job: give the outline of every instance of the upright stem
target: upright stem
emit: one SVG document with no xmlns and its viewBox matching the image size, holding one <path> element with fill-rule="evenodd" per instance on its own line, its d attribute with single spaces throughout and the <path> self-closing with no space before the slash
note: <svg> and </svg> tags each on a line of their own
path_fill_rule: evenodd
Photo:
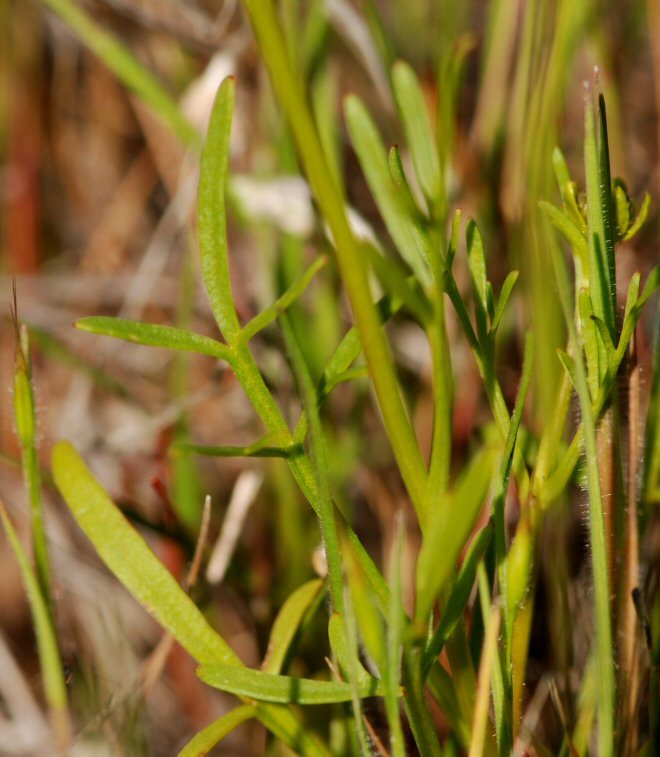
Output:
<svg viewBox="0 0 660 757">
<path fill-rule="evenodd" d="M 425 505 L 426 473 L 416 437 L 401 396 L 392 358 L 374 306 L 359 248 L 348 223 L 342 196 L 327 162 L 308 106 L 287 54 L 278 19 L 271 0 L 242 0 L 249 16 L 264 60 L 269 70 L 273 85 L 293 135 L 313 193 L 332 234 L 336 248 L 338 263 L 353 311 L 388 437 L 405 483 L 421 524 L 425 524 L 427 514 Z"/>
</svg>

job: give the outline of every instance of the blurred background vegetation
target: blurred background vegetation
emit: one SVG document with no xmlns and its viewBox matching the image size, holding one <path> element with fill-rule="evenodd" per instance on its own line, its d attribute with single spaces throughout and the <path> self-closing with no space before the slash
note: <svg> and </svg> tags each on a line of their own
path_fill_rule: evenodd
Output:
<svg viewBox="0 0 660 757">
<path fill-rule="evenodd" d="M 247 469 L 263 472 L 222 580 L 196 586 L 195 597 L 249 666 L 262 659 L 268 629 L 283 598 L 313 574 L 318 528 L 282 461 L 219 460 L 167 455 L 172 440 L 187 439 L 203 444 L 247 444 L 262 433 L 233 375 L 196 356 L 191 359 L 74 332 L 70 322 L 83 315 L 109 314 L 155 322 L 191 324 L 202 333 L 214 333 L 197 266 L 194 221 L 198 151 L 217 86 L 230 73 L 238 80 L 230 179 L 230 246 L 237 310 L 246 320 L 272 301 L 311 258 L 328 249 L 292 146 L 239 3 L 234 0 L 86 0 L 78 4 L 96 24 L 85 41 L 61 20 L 69 3 L 2 0 L 0 7 L 0 303 L 0 488 L 20 531 L 29 528 L 11 400 L 14 335 L 8 310 L 15 279 L 20 318 L 30 326 L 43 469 L 55 440 L 70 438 L 174 574 L 181 576 L 192 553 L 205 494 L 214 500 L 212 538 L 218 534 L 237 479 Z M 430 110 L 442 126 L 440 153 L 450 182 L 449 206 L 477 219 L 485 239 L 491 276 L 498 286 L 511 268 L 521 269 L 521 285 L 503 326 L 497 370 L 510 406 L 515 399 L 525 326 L 537 331 L 537 366 L 527 427 L 540 430 L 552 416 L 560 367 L 555 350 L 566 341 L 550 263 L 551 246 L 560 243 L 537 208 L 538 199 L 558 200 L 550 154 L 559 143 L 582 187 L 582 83 L 599 66 L 601 90 L 607 94 L 613 174 L 624 177 L 634 198 L 647 190 L 654 196 L 648 225 L 618 253 L 617 270 L 623 281 L 657 263 L 660 238 L 660 3 L 656 0 L 472 0 L 281 0 L 279 7 L 292 56 L 298 61 L 327 150 L 353 209 L 380 233 L 381 222 L 347 139 L 341 101 L 351 91 L 363 97 L 390 145 L 401 141 L 389 80 L 390 65 L 400 57 L 415 66 Z M 144 675 L 161 631 L 105 571 L 55 496 L 44 473 L 60 635 L 80 738 L 79 753 L 172 754 L 188 737 L 228 707 L 229 698 L 200 684 L 184 652 L 174 648 L 160 675 Z M 525 692 L 549 749 L 560 727 L 562 709 L 550 695 L 549 678 L 562 677 L 560 703 L 576 696 L 591 626 L 582 493 L 551 509 L 539 545 L 535 607 Z M 338 388 L 326 418 L 332 479 L 339 502 L 372 554 L 384 563 L 392 542 L 394 512 L 409 507 L 365 381 Z M 0 543 L 0 754 L 12 738 L 16 753 L 35 754 L 46 727 L 38 710 L 39 674 L 30 614 L 13 557 L 4 538 Z M 318 375 L 351 320 L 336 278 L 319 279 L 291 317 Z M 401 315 L 388 328 L 424 452 L 429 450 L 432 418 L 430 359 L 418 328 Z M 475 362 L 453 319 L 448 320 L 457 390 L 453 422 L 455 466 L 489 416 Z M 181 106 L 168 123 L 126 87 L 90 47 L 99 30 L 122 42 Z M 289 419 L 297 417 L 296 394 L 277 331 L 266 330 L 255 344 L 260 365 Z M 641 565 L 652 578 L 660 557 L 657 502 L 649 500 Z M 229 736 L 220 753 L 252 755 L 260 751 L 265 732 L 248 723 Z M 651 375 L 652 307 L 638 330 L 641 375 Z M 295 664 L 314 671 L 320 656 L 311 630 Z M 456 265 L 459 284 L 468 282 L 464 261 Z M 410 518 L 411 555 L 419 538 Z M 336 320 L 338 297 L 346 322 Z"/>
</svg>

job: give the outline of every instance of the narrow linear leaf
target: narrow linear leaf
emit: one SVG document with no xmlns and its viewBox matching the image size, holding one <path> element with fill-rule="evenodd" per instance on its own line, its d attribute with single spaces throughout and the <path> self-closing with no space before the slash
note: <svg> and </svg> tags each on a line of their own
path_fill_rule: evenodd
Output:
<svg viewBox="0 0 660 757">
<path fill-rule="evenodd" d="M 209 625 L 200 611 L 115 505 L 69 442 L 60 442 L 53 448 L 52 461 L 55 483 L 79 525 L 85 533 L 106 565 L 145 608 L 198 662 L 218 662 L 228 667 L 243 665 L 239 659 L 222 638 Z M 257 716 L 262 723 L 286 743 L 309 757 L 326 756 L 330 753 L 318 740 L 305 732 L 294 713 L 286 709 L 263 704 L 257 707 Z"/>
<path fill-rule="evenodd" d="M 233 730 L 244 722 L 256 716 L 257 708 L 253 705 L 242 705 L 220 717 L 194 736 L 179 753 L 178 757 L 204 757 L 224 738 Z"/>
<path fill-rule="evenodd" d="M 588 249 L 587 240 L 573 221 L 566 213 L 560 210 L 547 201 L 541 200 L 538 204 L 540 209 L 545 213 L 555 227 L 565 238 L 571 246 L 575 254 L 583 261 L 587 261 Z"/>
<path fill-rule="evenodd" d="M 171 448 L 171 453 L 174 457 L 180 454 L 193 453 L 205 456 L 216 457 L 248 457 L 263 458 L 274 457 L 286 459 L 304 453 L 300 444 L 283 443 L 282 434 L 277 433 L 267 434 L 257 441 L 250 445 L 242 446 L 225 445 L 215 446 L 199 445 L 186 442 L 178 443 Z"/>
<path fill-rule="evenodd" d="M 262 667 L 264 673 L 277 674 L 281 670 L 287 654 L 305 616 L 323 588 L 324 582 L 320 579 L 315 579 L 304 584 L 293 592 L 287 599 L 280 610 L 271 630 L 267 652 Z"/>
<path fill-rule="evenodd" d="M 134 92 L 158 114 L 184 145 L 198 146 L 200 141 L 198 133 L 185 117 L 178 105 L 167 92 L 157 78 L 138 61 L 128 48 L 113 35 L 109 33 L 73 0 L 41 0 L 49 7 L 66 23 L 85 44 L 115 75 L 128 89 Z"/>
<path fill-rule="evenodd" d="M 491 324 L 490 332 L 495 333 L 498 327 L 509 300 L 511 293 L 519 275 L 519 271 L 511 271 L 507 276 L 502 286 L 495 311 L 494 317 Z"/>
<path fill-rule="evenodd" d="M 440 205 L 442 188 L 439 159 L 431 126 L 422 91 L 414 71 L 406 62 L 398 61 L 392 68 L 392 82 L 394 94 L 419 184 L 432 212 Z"/>
<path fill-rule="evenodd" d="M 376 665 L 378 669 L 382 674 L 385 659 L 385 648 L 386 650 L 383 616 L 377 606 L 374 598 L 366 581 L 360 565 L 350 551 L 346 548 L 344 555 L 347 579 L 353 610 L 355 614 L 358 630 L 364 647 Z M 340 660 L 340 652 L 332 642 L 333 636 L 333 628 L 329 628 L 334 653 Z M 335 632 L 333 637 L 339 636 Z"/>
<path fill-rule="evenodd" d="M 412 219 L 403 195 L 397 188 L 391 176 L 387 155 L 376 127 L 360 100 L 354 96 L 349 96 L 345 102 L 345 114 L 350 135 L 368 184 L 389 232 L 400 254 L 414 272 L 421 283 L 427 286 L 430 282 L 429 265 L 431 259 L 430 245 L 425 232 L 419 223 Z"/>
<path fill-rule="evenodd" d="M 552 153 L 552 159 L 553 167 L 557 183 L 560 193 L 562 192 L 565 185 L 571 182 L 571 179 L 569 169 L 563 153 L 559 147 L 555 146 Z"/>
<path fill-rule="evenodd" d="M 72 445 L 67 442 L 60 442 L 53 448 L 52 461 L 55 482 L 78 524 L 85 533 L 106 565 L 135 597 L 176 639 L 199 662 L 215 661 L 239 666 L 239 659 L 227 644 L 209 625 L 197 607 L 126 519 L 91 473 Z"/>
<path fill-rule="evenodd" d="M 329 261 L 328 256 L 320 256 L 306 269 L 300 277 L 293 282 L 286 292 L 267 308 L 246 324 L 240 334 L 240 343 L 246 343 L 267 326 L 274 321 L 292 305 L 296 300 L 300 298 L 316 275 Z"/>
<path fill-rule="evenodd" d="M 648 276 L 639 299 L 636 304 L 636 308 L 641 309 L 646 302 L 660 287 L 660 265 L 656 265 L 652 270 Z"/>
<path fill-rule="evenodd" d="M 151 324 L 117 318 L 102 316 L 93 316 L 80 319 L 75 322 L 76 328 L 87 332 L 111 337 L 138 344 L 191 352 L 211 356 L 232 363 L 232 351 L 225 345 L 211 338 L 182 329 L 165 325 Z"/>
<path fill-rule="evenodd" d="M 494 525 L 491 519 L 472 541 L 450 594 L 438 625 L 427 647 L 424 659 L 424 671 L 429 671 L 433 663 L 443 649 L 445 642 L 461 619 L 466 605 L 469 599 L 476 576 L 477 566 L 482 559 L 492 539 L 494 531 Z"/>
<path fill-rule="evenodd" d="M 487 277 L 485 256 L 483 242 L 480 232 L 476 223 L 472 220 L 469 220 L 466 230 L 469 266 L 476 294 L 477 302 L 480 310 L 484 316 L 487 312 Z"/>
<path fill-rule="evenodd" d="M 197 673 L 201 680 L 213 687 L 236 695 L 243 696 L 260 701 L 285 704 L 316 705 L 351 701 L 351 686 L 347 683 L 331 681 L 323 681 L 271 674 L 246 668 L 238 668 L 234 666 L 214 664 L 203 664 L 197 667 Z M 374 678 L 359 681 L 359 697 L 381 696 L 383 692 L 381 682 Z"/>
<path fill-rule="evenodd" d="M 225 199 L 230 149 L 230 138 L 234 101 L 234 80 L 230 77 L 222 82 L 215 99 L 201 160 L 198 196 L 198 233 L 202 271 L 212 311 L 221 332 L 226 341 L 231 344 L 239 335 L 240 327 L 233 302 L 229 273 Z"/>
<path fill-rule="evenodd" d="M 4 503 L 0 499 L 0 518 L 12 549 L 18 563 L 32 614 L 35 630 L 40 663 L 44 683 L 45 695 L 50 711 L 52 725 L 58 747 L 63 750 L 68 748 L 71 738 L 71 727 L 69 719 L 66 686 L 64 681 L 63 668 L 55 632 L 46 600 L 40 588 L 38 579 L 30 564 L 29 559 L 22 545 L 5 509 Z"/>
<path fill-rule="evenodd" d="M 462 213 L 461 209 L 456 209 L 453 216 L 449 243 L 445 260 L 445 269 L 450 272 L 452 269 L 459 242 Z"/>
<path fill-rule="evenodd" d="M 651 199 L 649 194 L 645 193 L 640 209 L 635 218 L 627 229 L 626 233 L 622 236 L 623 241 L 627 241 L 637 234 L 641 227 L 647 219 L 650 207 Z"/>
<path fill-rule="evenodd" d="M 443 588 L 455 568 L 455 564 L 460 552 L 468 538 L 475 521 L 483 505 L 492 477 L 495 458 L 494 450 L 486 448 L 477 453 L 462 473 L 452 492 L 444 496 L 430 515 L 429 523 L 418 559 L 416 569 L 417 585 L 415 619 L 424 623 L 438 594 Z"/>
<path fill-rule="evenodd" d="M 415 287 L 416 281 L 410 281 L 405 269 L 393 259 L 386 257 L 369 243 L 362 243 L 361 248 L 379 279 L 388 293 L 402 302 L 403 306 L 422 326 L 426 326 L 430 321 L 432 316 L 432 309 L 427 297 L 419 286 Z"/>
</svg>

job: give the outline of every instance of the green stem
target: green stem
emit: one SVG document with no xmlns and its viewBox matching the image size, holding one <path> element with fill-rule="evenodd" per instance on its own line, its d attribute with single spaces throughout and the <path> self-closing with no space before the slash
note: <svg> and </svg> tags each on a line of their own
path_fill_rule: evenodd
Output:
<svg viewBox="0 0 660 757">
<path fill-rule="evenodd" d="M 326 160 L 314 123 L 299 82 L 292 69 L 277 17 L 271 0 L 242 0 L 251 20 L 262 56 L 270 72 L 272 83 L 292 132 L 313 193 L 333 236 L 340 270 L 354 314 L 387 434 L 403 479 L 422 525 L 426 522 L 425 494 L 426 486 L 426 473 L 417 441 L 401 396 L 392 358 L 373 302 L 359 248 L 347 220 L 343 198 Z"/>
<path fill-rule="evenodd" d="M 330 488 L 325 440 L 318 410 L 318 400 L 313 381 L 288 316 L 284 316 L 281 320 L 284 337 L 308 419 L 312 459 L 315 474 L 317 493 L 317 510 L 327 561 L 330 591 L 334 611 L 344 615 L 344 596 L 341 553 L 338 534 Z"/>
<path fill-rule="evenodd" d="M 576 351 L 574 362 L 574 381 L 581 409 L 589 495 L 589 520 L 594 588 L 596 631 L 596 656 L 598 687 L 598 753 L 607 757 L 613 754 L 615 692 L 608 569 L 604 517 L 600 481 L 595 418 L 581 349 Z M 559 251 L 553 257 L 559 292 L 571 340 L 576 344 L 580 344 L 573 317 L 573 310 L 570 303 L 570 286 L 565 262 Z"/>
<path fill-rule="evenodd" d="M 435 500 L 446 491 L 449 481 L 452 445 L 452 424 L 453 382 L 450 352 L 445 320 L 443 293 L 439 292 L 435 303 L 434 316 L 428 330 L 428 335 L 432 357 L 433 382 L 432 386 L 434 406 L 433 437 L 427 485 L 426 507 L 429 512 Z"/>
</svg>

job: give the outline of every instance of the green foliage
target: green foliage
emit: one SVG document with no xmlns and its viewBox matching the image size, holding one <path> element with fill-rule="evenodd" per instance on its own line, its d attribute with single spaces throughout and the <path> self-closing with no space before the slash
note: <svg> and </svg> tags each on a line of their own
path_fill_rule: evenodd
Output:
<svg viewBox="0 0 660 757">
<path fill-rule="evenodd" d="M 205 754 L 235 728 L 253 717 L 290 749 L 303 754 L 370 753 L 371 724 L 364 698 L 382 699 L 392 756 L 403 757 L 407 739 L 422 757 L 463 749 L 471 754 L 506 754 L 526 748 L 521 708 L 537 574 L 535 562 L 548 510 L 565 495 L 582 455 L 587 481 L 595 641 L 581 693 L 564 725 L 564 750 L 586 750 L 595 716 L 599 755 L 617 754 L 620 723 L 616 670 L 622 658 L 616 646 L 611 595 L 624 585 L 615 575 L 623 556 L 609 553 L 604 503 L 625 512 L 619 485 L 607 490 L 602 471 L 607 448 L 618 454 L 623 420 L 617 390 L 644 306 L 660 285 L 660 268 L 652 269 L 642 289 L 639 273 L 630 278 L 624 316 L 617 316 L 616 246 L 637 235 L 650 210 L 646 194 L 636 210 L 623 180 L 611 178 L 605 98 L 586 95 L 584 129 L 586 199 L 581 196 L 559 148 L 542 156 L 557 178 L 560 206 L 541 200 L 540 209 L 571 249 L 574 274 L 572 283 L 560 245 L 549 242 L 568 340 L 555 361 L 563 367 L 554 418 L 540 426 L 526 409 L 543 350 L 538 323 L 519 346 L 512 340 L 509 313 L 518 304 L 517 269 L 500 276 L 489 251 L 490 229 L 469 219 L 462 247 L 460 209 L 446 228 L 453 202 L 451 172 L 458 81 L 473 41 L 464 36 L 437 57 L 441 93 L 437 113 L 429 113 L 427 93 L 410 64 L 400 61 L 391 66 L 391 89 L 405 145 L 385 147 L 374 115 L 357 95 L 347 96 L 343 109 L 348 134 L 388 239 L 359 240 L 349 221 L 333 125 L 319 117 L 331 108 L 327 78 L 307 96 L 305 88 L 318 75 L 327 29 L 321 3 L 313 4 L 303 22 L 285 2 L 279 15 L 272 0 L 243 1 L 285 122 L 285 136 L 295 148 L 329 241 L 312 240 L 323 252 L 304 267 L 301 240 L 287 240 L 296 246 L 275 300 L 245 323 L 232 291 L 227 223 L 227 189 L 236 82 L 229 77 L 219 87 L 201 156 L 197 216 L 201 271 L 219 339 L 197 334 L 187 328 L 92 315 L 75 322 L 79 330 L 140 344 L 207 356 L 227 363 L 264 428 L 250 445 L 201 445 L 178 433 L 169 453 L 178 462 L 192 455 L 273 459 L 290 473 L 316 517 L 326 576 L 302 582 L 285 598 L 273 624 L 261 670 L 248 668 L 138 534 L 68 442 L 57 443 L 52 456 L 53 479 L 76 521 L 106 565 L 136 599 L 195 660 L 200 680 L 245 702 L 197 733 L 180 754 Z M 398 514 L 391 529 L 386 579 L 353 526 L 344 481 L 369 460 L 334 461 L 344 438 L 331 422 L 335 387 L 364 379 L 372 390 L 394 465 L 412 507 L 410 525 Z M 27 336 L 18 335 L 13 388 L 16 424 L 32 509 L 33 570 L 3 507 L 0 515 L 18 561 L 32 608 L 48 701 L 65 742 L 67 705 L 54 629 L 36 450 L 36 422 Z M 156 110 L 186 145 L 196 145 L 196 136 L 158 82 L 123 47 L 71 2 L 46 0 L 131 89 Z M 426 458 L 386 324 L 411 319 L 429 350 L 432 421 Z M 478 370 L 487 404 L 479 437 L 460 447 L 453 440 L 454 398 L 460 379 L 455 339 Z M 307 302 L 323 287 L 334 296 L 337 281 L 347 296 L 354 322 L 340 340 L 341 313 L 331 310 L 337 341 L 319 350 L 304 319 L 321 308 Z M 283 340 L 301 414 L 291 426 L 272 377 L 260 366 L 255 345 L 274 334 Z M 509 81 L 508 63 L 495 64 L 496 43 L 512 49 L 515 28 L 499 2 L 490 23 L 484 81 Z M 656 346 L 643 497 L 650 503 L 658 492 L 658 353 Z M 482 150 L 493 149 L 506 118 L 503 90 L 495 88 L 492 103 L 482 102 L 473 137 Z M 497 352 L 503 342 L 514 355 L 524 351 L 514 406 L 509 408 Z M 515 74 L 516 116 L 528 98 L 537 120 L 548 108 L 519 69 Z M 314 668 L 292 664 L 314 624 L 328 634 L 316 642 Z M 557 12 L 557 48 L 565 58 L 571 45 L 571 12 L 563 2 Z M 581 417 L 570 442 L 564 443 L 572 391 L 577 395 Z M 549 84 L 557 89 L 559 53 L 548 62 Z M 439 734 L 432 712 L 439 707 L 452 734 Z M 522 41 L 530 63 L 533 37 L 528 15 Z M 317 707 L 331 726 L 320 725 L 307 707 Z M 412 532 L 421 544 L 416 555 L 408 555 Z M 446 306 L 453 308 L 458 334 L 447 317 Z M 471 606 L 476 583 L 479 606 Z"/>
</svg>

